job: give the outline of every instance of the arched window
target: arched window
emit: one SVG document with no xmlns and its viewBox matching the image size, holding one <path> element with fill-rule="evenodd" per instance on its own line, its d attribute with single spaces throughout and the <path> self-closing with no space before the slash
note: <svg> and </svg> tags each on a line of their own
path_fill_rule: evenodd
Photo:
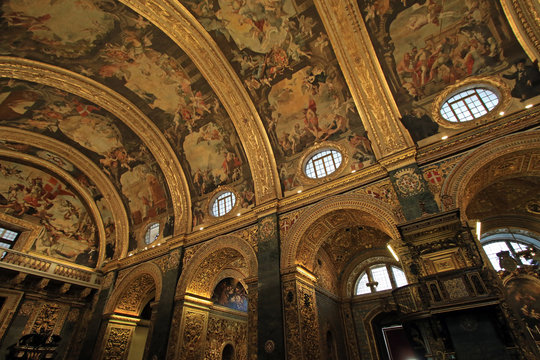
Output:
<svg viewBox="0 0 540 360">
<path fill-rule="evenodd" d="M 532 265 L 535 261 L 533 258 L 540 249 L 537 247 L 538 241 L 532 238 L 518 234 L 512 234 L 510 231 L 505 233 L 498 233 L 490 236 L 486 236 L 482 241 L 482 246 L 495 270 L 502 270 L 500 263 L 500 258 L 498 254 L 502 254 L 504 252 L 508 252 L 511 257 L 515 260 L 517 266 L 526 265 Z"/>
<path fill-rule="evenodd" d="M 362 272 L 357 283 L 356 290 L 356 295 L 360 295 L 378 292 L 388 290 L 407 285 L 406 277 L 403 271 L 398 267 L 394 265 L 383 263 L 379 263 L 371 266 Z"/>
<path fill-rule="evenodd" d="M 460 91 L 456 93 L 443 103 L 440 112 L 441 115 L 445 120 L 456 123 L 470 121 L 476 119 L 485 115 L 496 107 L 499 102 L 499 96 L 493 91 L 487 88 L 481 87 L 474 87 Z"/>
<path fill-rule="evenodd" d="M 160 232 L 160 224 L 158 223 L 151 223 L 147 228 L 144 239 L 146 244 L 150 244 L 156 240 L 159 236 Z"/>
<path fill-rule="evenodd" d="M 236 202 L 236 197 L 233 192 L 228 191 L 224 191 L 226 192 L 219 193 L 217 197 L 213 200 L 212 205 L 212 215 L 215 217 L 219 217 L 224 215 L 230 212 L 234 206 Z"/>
<path fill-rule="evenodd" d="M 332 149 L 326 149 L 316 153 L 309 158 L 306 163 L 304 169 L 306 176 L 312 179 L 317 179 L 325 177 L 333 173 L 338 169 L 342 162 L 342 155 L 339 151 Z"/>
</svg>

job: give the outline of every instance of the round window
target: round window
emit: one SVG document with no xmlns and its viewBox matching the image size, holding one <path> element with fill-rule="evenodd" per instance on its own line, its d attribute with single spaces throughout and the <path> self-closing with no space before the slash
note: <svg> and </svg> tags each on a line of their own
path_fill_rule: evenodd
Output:
<svg viewBox="0 0 540 360">
<path fill-rule="evenodd" d="M 234 206 L 236 202 L 236 198 L 234 194 L 229 191 L 220 193 L 213 202 L 211 210 L 212 210 L 212 216 L 219 217 L 224 215 L 231 211 Z"/>
<path fill-rule="evenodd" d="M 489 89 L 481 87 L 474 87 L 463 90 L 455 94 L 446 100 L 443 104 L 440 111 L 441 116 L 446 120 L 452 122 L 457 123 L 469 121 L 476 119 L 485 115 L 496 107 L 499 102 L 499 96 L 493 91 Z"/>
<path fill-rule="evenodd" d="M 160 231 L 160 227 L 159 223 L 153 223 L 148 226 L 148 227 L 145 234 L 145 238 L 144 239 L 146 244 L 149 244 L 153 242 L 159 237 Z"/>
<path fill-rule="evenodd" d="M 307 177 L 313 179 L 317 179 L 325 177 L 333 173 L 338 169 L 342 162 L 342 155 L 339 151 L 331 149 L 326 149 L 316 153 L 307 160 L 304 170 Z"/>
</svg>

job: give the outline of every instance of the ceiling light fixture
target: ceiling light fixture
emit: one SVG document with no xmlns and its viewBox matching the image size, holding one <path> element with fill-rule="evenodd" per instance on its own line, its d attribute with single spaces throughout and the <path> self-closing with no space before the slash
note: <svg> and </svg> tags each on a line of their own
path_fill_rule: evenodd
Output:
<svg viewBox="0 0 540 360">
<path fill-rule="evenodd" d="M 533 104 L 529 104 L 524 107 L 527 109 L 534 107 L 533 106 Z"/>
<path fill-rule="evenodd" d="M 400 261 L 399 260 L 398 256 L 394 250 L 389 243 L 388 245 L 387 243 L 387 247 L 391 254 L 392 254 L 396 261 Z"/>
<path fill-rule="evenodd" d="M 201 227 L 200 228 L 199 230 L 203 230 L 205 228 Z"/>
<path fill-rule="evenodd" d="M 302 191 L 303 190 L 298 190 L 297 192 L 299 195 Z"/>
<path fill-rule="evenodd" d="M 503 111 L 502 111 L 498 113 L 500 114 L 498 115 L 502 116 L 506 113 Z"/>
<path fill-rule="evenodd" d="M 448 139 L 448 135 L 445 135 L 440 138 L 443 140 L 444 140 Z"/>
</svg>

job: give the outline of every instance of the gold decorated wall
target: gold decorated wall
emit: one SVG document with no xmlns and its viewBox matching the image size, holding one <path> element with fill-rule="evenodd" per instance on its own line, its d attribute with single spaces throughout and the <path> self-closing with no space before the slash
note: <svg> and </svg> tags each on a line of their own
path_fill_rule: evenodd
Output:
<svg viewBox="0 0 540 360">
<path fill-rule="evenodd" d="M 538 323 L 540 227 L 540 46 L 540 5 L 530 0 L 152 0 L 83 0 L 29 1 L 5 0 L 0 5 L 0 357 L 31 349 L 38 341 L 59 359 L 103 360 L 250 359 L 390 359 L 382 329 L 400 327 L 414 357 L 430 359 L 461 358 L 482 359 L 473 350 L 467 353 L 468 339 L 479 338 L 478 350 L 496 359 L 534 359 L 540 357 Z M 440 109 L 461 91 L 479 90 L 492 92 L 496 98 L 490 109 L 463 100 L 461 111 L 475 113 L 468 119 L 451 120 Z M 389 287 L 381 292 L 372 269 L 386 268 Z M 486 253 L 484 245 L 505 243 L 509 254 Z M 402 270 L 406 283 L 398 283 L 397 270 Z M 314 169 L 316 176 L 305 170 L 312 161 Z"/>
</svg>

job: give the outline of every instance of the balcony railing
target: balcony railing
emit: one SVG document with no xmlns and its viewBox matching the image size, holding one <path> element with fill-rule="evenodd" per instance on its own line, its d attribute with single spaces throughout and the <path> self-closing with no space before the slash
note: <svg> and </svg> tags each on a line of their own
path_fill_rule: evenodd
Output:
<svg viewBox="0 0 540 360">
<path fill-rule="evenodd" d="M 36 256 L 10 249 L 0 249 L 0 268 L 9 269 L 23 273 L 30 274 L 52 279 L 63 281 L 67 283 L 79 285 L 92 288 L 100 288 L 101 277 L 97 272 L 85 270 Z"/>
<path fill-rule="evenodd" d="M 443 307 L 480 301 L 497 296 L 485 284 L 483 278 L 478 270 L 470 270 L 468 271 L 457 271 L 438 274 L 425 277 L 421 279 L 421 283 L 416 283 L 395 289 L 392 294 L 400 311 L 404 314 L 409 314 L 424 311 L 428 311 Z"/>
</svg>

